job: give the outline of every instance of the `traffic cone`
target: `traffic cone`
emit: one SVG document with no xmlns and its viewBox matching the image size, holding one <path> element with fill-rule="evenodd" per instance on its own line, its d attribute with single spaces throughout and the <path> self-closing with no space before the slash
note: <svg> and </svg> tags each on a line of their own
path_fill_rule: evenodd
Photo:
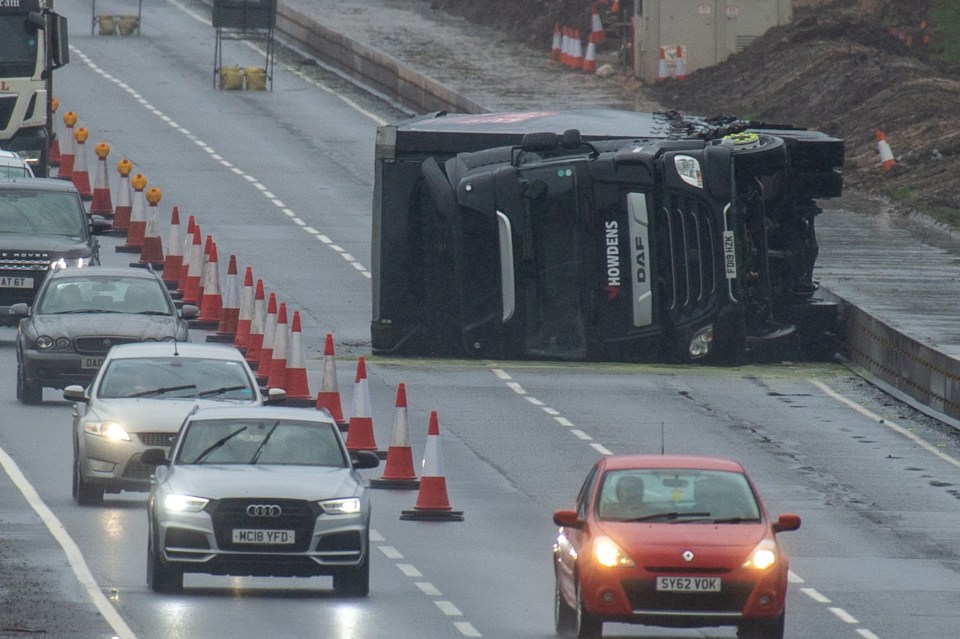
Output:
<svg viewBox="0 0 960 639">
<path fill-rule="evenodd" d="M 188 222 L 183 242 L 182 257 L 177 290 L 182 299 L 188 280 L 190 262 L 193 258 L 192 254 L 193 250 L 194 237 L 197 226 L 194 214 L 188 217 Z"/>
<path fill-rule="evenodd" d="M 599 9 L 595 4 L 592 9 L 591 24 L 591 32 L 589 36 L 589 43 L 598 44 L 605 42 L 605 33 L 599 12 Z"/>
<path fill-rule="evenodd" d="M 59 99 L 55 97 L 51 97 L 51 116 L 53 125 L 52 130 L 52 135 L 50 147 L 48 153 L 48 165 L 55 167 L 59 167 L 61 160 L 61 153 L 57 121 L 55 116 L 59 107 Z"/>
<path fill-rule="evenodd" d="M 206 337 L 206 342 L 225 343 L 232 343 L 235 338 L 239 315 L 240 293 L 240 287 L 238 276 L 236 255 L 230 255 L 227 273 L 222 298 L 222 305 L 219 322 L 215 333 Z"/>
<path fill-rule="evenodd" d="M 196 302 L 198 307 L 201 307 L 203 303 L 204 291 L 205 285 L 209 276 L 208 274 L 209 270 L 210 255 L 214 244 L 213 238 L 211 234 L 207 234 L 205 239 L 199 271 L 200 275 L 197 291 L 197 298 Z"/>
<path fill-rule="evenodd" d="M 74 165 L 71 176 L 72 183 L 79 193 L 82 200 L 87 201 L 92 200 L 92 194 L 86 158 L 85 147 L 85 143 L 89 136 L 89 131 L 84 127 L 78 127 L 74 132 L 74 136 L 76 143 Z"/>
<path fill-rule="evenodd" d="M 163 270 L 165 262 L 163 252 L 162 242 L 157 230 L 157 206 L 162 196 L 161 189 L 152 186 L 146 193 L 146 197 L 148 204 L 143 241 L 139 261 L 130 266 L 149 266 L 158 271 Z"/>
<path fill-rule="evenodd" d="M 110 148 L 108 144 L 104 142 L 100 142 L 95 147 L 95 153 L 98 158 L 91 204 L 89 210 L 90 214 L 98 214 L 106 216 L 113 216 L 114 212 L 108 180 L 108 172 L 106 160 L 110 152 Z"/>
<path fill-rule="evenodd" d="M 669 71 L 667 65 L 665 47 L 659 47 L 658 52 L 658 80 L 664 80 L 669 77 Z"/>
<path fill-rule="evenodd" d="M 216 329 L 220 322 L 223 303 L 220 282 L 217 246 L 215 242 L 211 242 L 209 257 L 205 265 L 202 277 L 202 293 L 199 297 L 200 313 L 197 319 L 189 321 L 190 327 L 208 330 Z"/>
<path fill-rule="evenodd" d="M 266 383 L 267 387 L 285 388 L 287 359 L 289 354 L 289 329 L 286 302 L 279 304 L 276 324 L 274 334 L 273 346 L 269 371 Z"/>
<path fill-rule="evenodd" d="M 555 23 L 555 28 L 553 36 L 551 52 L 549 62 L 553 64 L 560 63 L 562 50 L 562 43 L 563 39 L 559 24 L 560 23 Z"/>
<path fill-rule="evenodd" d="M 348 425 L 346 445 L 349 451 L 367 450 L 379 453 L 374 436 L 369 394 L 369 390 L 364 357 L 360 356 L 358 360 L 352 403 L 352 410 Z"/>
<path fill-rule="evenodd" d="M 61 149 L 61 157 L 57 177 L 61 179 L 72 179 L 72 174 L 75 161 L 75 155 L 76 143 L 74 135 L 74 127 L 78 121 L 78 117 L 76 113 L 72 111 L 68 111 L 63 117 L 65 128 L 64 142 Z"/>
<path fill-rule="evenodd" d="M 307 373 L 304 362 L 305 358 L 302 343 L 302 331 L 300 311 L 294 311 L 290 331 L 289 347 L 286 365 L 286 373 L 283 387 L 287 395 L 284 405 L 309 408 L 314 406 L 314 400 L 308 386 Z"/>
<path fill-rule="evenodd" d="M 201 239 L 201 227 L 197 224 L 194 228 L 187 274 L 182 285 L 183 294 L 182 301 L 188 304 L 199 305 L 199 292 L 201 273 L 203 262 Z"/>
<path fill-rule="evenodd" d="M 675 56 L 675 76 L 677 80 L 685 80 L 685 66 L 684 47 L 681 45 L 677 45 Z"/>
<path fill-rule="evenodd" d="M 439 434 L 439 425 L 436 411 L 431 411 L 427 440 L 421 473 L 420 488 L 414 510 L 403 510 L 399 519 L 404 520 L 451 521 L 464 521 L 463 511 L 456 511 L 452 510 L 447 493 L 441 453 L 441 444 Z"/>
<path fill-rule="evenodd" d="M 883 131 L 876 129 L 875 131 L 875 135 L 878 145 L 878 149 L 880 157 L 882 171 L 885 172 L 889 171 L 896 163 L 892 150 Z"/>
<path fill-rule="evenodd" d="M 276 294 L 271 292 L 268 299 L 265 319 L 263 327 L 263 338 L 261 343 L 257 369 L 257 378 L 261 383 L 265 383 L 269 378 L 271 367 L 278 316 L 278 307 Z"/>
<path fill-rule="evenodd" d="M 237 319 L 237 325 L 233 342 L 233 346 L 245 353 L 249 342 L 251 324 L 253 315 L 254 293 L 252 267 L 246 266 Z"/>
<path fill-rule="evenodd" d="M 565 66 L 572 66 L 571 46 L 572 44 L 571 31 L 569 27 L 565 26 L 562 29 L 562 38 L 560 62 Z"/>
<path fill-rule="evenodd" d="M 573 41 L 571 67 L 577 70 L 582 70 L 583 66 L 584 56 L 583 47 L 579 30 L 574 30 L 573 35 Z"/>
<path fill-rule="evenodd" d="M 260 354 L 264 333 L 266 318 L 266 306 L 263 281 L 259 278 L 256 285 L 252 317 L 251 322 L 248 343 L 245 353 L 245 359 L 252 368 L 256 369 L 259 362 Z"/>
<path fill-rule="evenodd" d="M 183 260 L 183 238 L 181 234 L 179 210 L 175 205 L 172 210 L 170 225 L 168 229 L 167 244 L 167 250 L 163 267 L 163 280 L 169 290 L 176 289 L 179 281 L 180 271 Z"/>
<path fill-rule="evenodd" d="M 130 217 L 126 233 L 126 243 L 115 246 L 115 252 L 139 253 L 142 249 L 146 224 L 146 201 L 145 192 L 147 180 L 140 172 L 131 178 L 131 184 L 134 191 Z"/>
<path fill-rule="evenodd" d="M 324 358 L 324 367 L 315 407 L 319 410 L 323 409 L 327 410 L 338 424 L 342 430 L 346 430 L 348 424 L 343 415 L 340 395 L 338 387 L 334 349 L 333 334 L 327 332 L 325 341 Z"/>
<path fill-rule="evenodd" d="M 369 483 L 372 488 L 384 488 L 407 489 L 418 488 L 420 484 L 414 469 L 407 414 L 407 403 L 405 387 L 405 383 L 400 383 L 398 387 L 395 407 L 394 422 L 390 443 L 387 453 L 384 471 L 380 479 L 371 479 Z"/>
<path fill-rule="evenodd" d="M 587 45 L 586 54 L 585 58 L 584 58 L 582 70 L 586 73 L 596 73 L 597 68 L 596 57 L 596 45 L 593 41 L 589 41 Z"/>
<path fill-rule="evenodd" d="M 132 209 L 132 192 L 130 180 L 130 174 L 133 168 L 133 164 L 127 159 L 123 159 L 117 162 L 117 170 L 120 175 L 119 185 L 117 197 L 117 204 L 114 210 L 114 216 L 110 234 L 113 235 L 125 235 L 129 229 L 129 225 Z"/>
</svg>

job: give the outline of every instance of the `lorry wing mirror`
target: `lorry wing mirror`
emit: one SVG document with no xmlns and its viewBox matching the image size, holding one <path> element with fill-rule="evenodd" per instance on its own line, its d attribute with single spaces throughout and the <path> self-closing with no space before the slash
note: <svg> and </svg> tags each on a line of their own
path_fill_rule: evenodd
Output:
<svg viewBox="0 0 960 639">
<path fill-rule="evenodd" d="M 566 149 L 579 149 L 582 143 L 580 130 L 576 129 L 568 129 L 562 134 L 561 145 Z"/>
<path fill-rule="evenodd" d="M 27 32 L 34 33 L 38 30 L 41 30 L 45 28 L 45 21 L 42 12 L 32 11 L 28 13 L 24 26 Z"/>
</svg>

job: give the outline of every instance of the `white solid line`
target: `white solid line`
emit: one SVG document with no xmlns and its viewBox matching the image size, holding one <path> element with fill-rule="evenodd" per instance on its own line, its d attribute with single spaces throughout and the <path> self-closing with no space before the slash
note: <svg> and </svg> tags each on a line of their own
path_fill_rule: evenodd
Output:
<svg viewBox="0 0 960 639">
<path fill-rule="evenodd" d="M 463 616 L 463 614 L 452 602 L 448 601 L 435 601 L 435 603 L 446 616 Z"/>
<path fill-rule="evenodd" d="M 136 636 L 104 594 L 86 563 L 79 548 L 67 532 L 63 525 L 46 505 L 21 471 L 15 462 L 4 450 L 0 448 L 0 464 L 63 549 L 75 575 L 86 590 L 92 601 L 102 616 L 121 639 L 135 639 Z"/>
<path fill-rule="evenodd" d="M 857 619 L 841 608 L 835 607 L 830 607 L 829 610 L 840 619 L 846 623 L 851 624 L 856 624 L 860 622 Z"/>
<path fill-rule="evenodd" d="M 825 384 L 817 380 L 810 379 L 809 381 L 820 389 L 826 394 L 870 419 L 882 424 L 909 439 L 919 446 L 954 466 L 960 468 L 960 461 L 938 449 L 913 433 L 893 422 L 881 417 L 864 407 L 838 393 Z"/>
<path fill-rule="evenodd" d="M 820 593 L 814 588 L 806 587 L 799 590 L 815 601 L 819 603 L 831 603 L 831 600 L 824 595 Z"/>
</svg>

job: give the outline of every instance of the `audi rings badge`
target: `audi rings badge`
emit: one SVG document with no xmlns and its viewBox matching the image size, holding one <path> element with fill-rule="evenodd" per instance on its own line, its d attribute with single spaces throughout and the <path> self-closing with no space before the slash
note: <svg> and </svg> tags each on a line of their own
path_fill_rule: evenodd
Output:
<svg viewBox="0 0 960 639">
<path fill-rule="evenodd" d="M 280 516 L 282 512 L 280 505 L 270 504 L 252 504 L 247 507 L 246 512 L 249 517 L 263 517 L 276 518 Z"/>
</svg>

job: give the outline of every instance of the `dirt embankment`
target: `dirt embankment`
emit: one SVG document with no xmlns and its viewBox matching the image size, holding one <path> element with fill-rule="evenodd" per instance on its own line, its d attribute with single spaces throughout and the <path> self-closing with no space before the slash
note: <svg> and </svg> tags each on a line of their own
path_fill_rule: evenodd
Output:
<svg viewBox="0 0 960 639">
<path fill-rule="evenodd" d="M 931 62 L 930 52 L 937 42 L 923 43 L 921 25 L 927 18 L 929 0 L 838 0 L 831 2 L 796 3 L 793 23 L 774 29 L 720 65 L 691 73 L 684 81 L 669 80 L 641 88 L 659 102 L 679 111 L 704 115 L 730 114 L 762 121 L 816 128 L 847 140 L 845 179 L 847 186 L 867 193 L 894 195 L 905 204 L 932 209 L 960 209 L 960 76 L 957 71 Z M 582 0 L 435 0 L 435 6 L 496 27 L 519 40 L 548 42 L 558 16 L 590 12 L 591 2 Z M 875 130 L 885 133 L 898 163 L 889 171 L 882 173 Z"/>
</svg>

